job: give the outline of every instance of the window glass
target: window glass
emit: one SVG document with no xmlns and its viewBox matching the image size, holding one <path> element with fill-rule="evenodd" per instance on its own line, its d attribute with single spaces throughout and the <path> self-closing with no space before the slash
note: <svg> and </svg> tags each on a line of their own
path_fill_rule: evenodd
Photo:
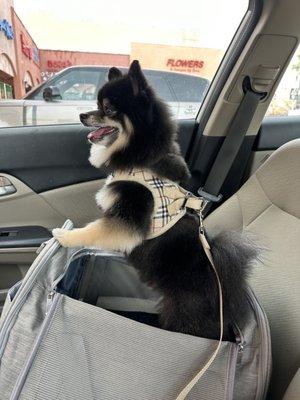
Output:
<svg viewBox="0 0 300 400">
<path fill-rule="evenodd" d="M 51 86 L 55 86 L 59 91 L 62 100 L 68 101 L 79 101 L 83 100 L 96 101 L 96 97 L 98 88 L 104 83 L 104 72 L 100 69 L 84 70 L 80 70 L 72 69 L 65 73 L 57 77 L 54 77 L 51 81 Z M 36 100 L 43 100 L 43 92 L 46 87 L 49 86 L 46 81 L 46 83 L 36 90 L 35 92 L 28 96 L 29 99 Z"/>
<path fill-rule="evenodd" d="M 145 71 L 146 78 L 147 78 L 150 84 L 157 94 L 163 99 L 168 102 L 174 102 L 175 98 L 171 91 L 170 87 L 165 79 L 164 74 L 159 74 L 161 75 L 150 73 L 147 71 Z"/>
<path fill-rule="evenodd" d="M 12 99 L 13 97 L 13 90 L 11 85 L 5 83 L 0 81 L 0 99 Z"/>
<path fill-rule="evenodd" d="M 276 91 L 267 111 L 266 116 L 279 116 L 296 115 L 300 115 L 300 46 L 299 46 L 288 67 Z"/>
<path fill-rule="evenodd" d="M 177 74 L 170 74 L 166 77 L 175 93 L 177 100 L 181 102 L 196 102 L 200 103 L 203 99 L 206 92 L 209 86 L 209 80 L 200 77 L 184 76 Z"/>
<path fill-rule="evenodd" d="M 126 71 L 133 60 L 138 59 L 147 78 L 159 96 L 169 104 L 172 115 L 175 119 L 195 118 L 223 57 L 248 8 L 249 0 L 187 0 L 183 2 L 174 2 L 174 0 L 131 1 L 117 0 L 108 4 L 94 0 L 85 0 L 84 4 L 71 0 L 25 0 L 0 0 L 6 6 L 1 8 L 1 17 L 5 21 L 5 30 L 0 31 L 0 127 L 27 125 L 45 125 L 61 123 L 79 123 L 78 110 L 90 110 L 96 107 L 97 92 L 107 78 L 108 67 L 115 66 Z M 17 115 L 27 116 L 20 119 Z"/>
</svg>

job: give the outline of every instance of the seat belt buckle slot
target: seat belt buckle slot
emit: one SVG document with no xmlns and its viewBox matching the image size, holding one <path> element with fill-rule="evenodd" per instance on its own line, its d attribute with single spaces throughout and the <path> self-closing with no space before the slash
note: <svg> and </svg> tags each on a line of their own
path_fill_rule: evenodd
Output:
<svg viewBox="0 0 300 400">
<path fill-rule="evenodd" d="M 217 203 L 221 201 L 223 196 L 221 195 L 223 194 L 216 195 L 218 196 L 209 193 L 207 192 L 201 187 L 202 188 L 199 188 L 197 192 L 199 196 L 204 198 L 207 202 Z"/>
</svg>

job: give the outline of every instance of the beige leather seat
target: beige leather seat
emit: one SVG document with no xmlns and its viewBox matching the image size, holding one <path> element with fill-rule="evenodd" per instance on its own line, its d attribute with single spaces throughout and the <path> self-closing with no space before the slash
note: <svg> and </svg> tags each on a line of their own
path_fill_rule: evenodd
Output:
<svg viewBox="0 0 300 400">
<path fill-rule="evenodd" d="M 288 388 L 284 396 L 283 400 L 299 400 L 300 396 L 300 370 L 299 368 Z"/>
<path fill-rule="evenodd" d="M 271 382 L 271 399 L 282 399 L 289 384 L 300 366 L 300 198 L 300 140 L 295 140 L 286 144 L 272 154 L 256 173 L 248 180 L 238 192 L 206 218 L 205 223 L 208 232 L 214 234 L 226 229 L 240 229 L 253 234 L 259 244 L 265 248 L 262 257 L 262 261 L 255 267 L 250 283 L 266 312 L 268 316 L 271 330 L 273 359 L 273 372 Z M 297 398 L 300 399 L 299 385 L 298 390 Z"/>
</svg>

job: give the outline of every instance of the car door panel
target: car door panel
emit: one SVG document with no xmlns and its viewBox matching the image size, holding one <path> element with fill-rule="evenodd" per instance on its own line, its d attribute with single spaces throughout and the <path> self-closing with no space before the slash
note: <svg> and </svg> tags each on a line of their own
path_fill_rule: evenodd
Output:
<svg viewBox="0 0 300 400">
<path fill-rule="evenodd" d="M 0 228 L 0 249 L 4 249 L 11 248 L 11 249 L 18 248 L 26 248 L 39 247 L 42 243 L 51 238 L 51 234 L 46 228 L 38 226 L 23 226 L 17 227 L 16 226 L 12 227 Z"/>
<path fill-rule="evenodd" d="M 266 117 L 263 122 L 256 141 L 255 150 L 259 151 L 270 150 L 275 150 L 281 146 L 289 141 L 296 139 L 300 137 L 300 115 L 298 116 L 288 116 L 270 117 Z"/>
<path fill-rule="evenodd" d="M 28 186 L 37 193 L 77 183 L 106 177 L 107 173 L 106 169 L 97 169 L 91 166 L 88 161 L 90 145 L 86 138 L 91 129 L 84 127 L 80 124 L 70 124 L 68 125 L 38 126 L 32 127 L 23 127 L 4 129 L 0 129 L 0 173 L 3 171 L 17 178 Z M 182 120 L 179 126 L 179 140 L 183 154 L 186 154 L 193 134 L 195 124 L 194 120 Z"/>
<path fill-rule="evenodd" d="M 50 230 L 62 224 L 68 218 L 72 219 L 76 226 L 80 226 L 99 216 L 99 209 L 96 205 L 94 198 L 95 194 L 101 187 L 105 180 L 94 180 L 68 186 L 39 193 L 35 192 L 22 182 L 13 176 L 1 173 L 1 175 L 9 179 L 16 188 L 16 192 L 10 195 L 0 197 L 0 248 L 1 246 L 1 229 L 17 226 L 30 226 L 32 225 L 45 227 Z"/>
<path fill-rule="evenodd" d="M 43 192 L 39 194 L 41 198 L 55 210 L 59 215 L 63 216 L 64 220 L 68 218 L 71 219 L 76 227 L 84 226 L 87 223 L 100 217 L 100 211 L 95 202 L 95 195 L 97 191 L 99 191 L 105 182 L 105 179 L 97 179 L 95 180 L 89 181 L 76 184 Z"/>
<path fill-rule="evenodd" d="M 248 164 L 245 176 L 245 180 L 255 172 L 268 158 L 272 153 L 274 151 L 284 144 L 295 139 L 300 138 L 300 116 L 274 116 L 270 117 L 266 117 L 263 121 L 260 129 L 255 141 Z"/>
</svg>

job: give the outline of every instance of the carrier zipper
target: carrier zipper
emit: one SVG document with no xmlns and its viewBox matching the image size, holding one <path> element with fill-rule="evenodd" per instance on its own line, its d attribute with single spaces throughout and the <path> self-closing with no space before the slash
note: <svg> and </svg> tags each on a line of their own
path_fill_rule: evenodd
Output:
<svg viewBox="0 0 300 400">
<path fill-rule="evenodd" d="M 39 348 L 43 339 L 48 332 L 50 327 L 57 308 L 58 303 L 61 298 L 60 294 L 53 291 L 49 292 L 51 300 L 49 304 L 48 312 L 46 313 L 47 317 L 44 320 L 40 330 L 35 340 L 31 351 L 17 379 L 14 387 L 9 400 L 18 400 L 22 390 L 29 371 L 33 363 Z"/>
<path fill-rule="evenodd" d="M 228 364 L 228 370 L 226 382 L 227 382 L 226 386 L 224 399 L 227 400 L 232 400 L 233 398 L 234 385 L 235 379 L 236 367 L 237 367 L 240 348 L 238 343 L 230 343 L 230 353 L 229 357 L 230 357 Z"/>
<path fill-rule="evenodd" d="M 239 363 L 240 363 L 243 351 L 246 344 L 243 334 L 237 324 L 233 324 L 233 330 L 235 337 L 235 343 L 231 343 L 230 358 L 228 365 L 228 371 L 226 391 L 224 399 L 228 400 L 232 400 L 233 396 L 235 378 L 236 368 Z"/>
<path fill-rule="evenodd" d="M 95 249 L 91 249 L 81 248 L 73 253 L 69 259 L 67 263 L 63 273 L 57 278 L 54 281 L 51 288 L 51 291 L 56 291 L 57 286 L 64 277 L 71 263 L 84 255 L 95 256 L 100 255 L 103 257 L 107 256 L 108 257 L 114 256 L 115 257 L 121 257 L 123 253 L 112 251 L 101 250 Z"/>
<path fill-rule="evenodd" d="M 265 379 L 259 379 L 256 399 L 263 399 L 266 397 L 270 379 L 271 371 L 271 344 L 270 331 L 268 325 L 266 324 L 267 318 L 265 312 L 259 303 L 254 293 L 252 291 L 248 293 L 248 297 L 257 318 L 259 330 L 262 332 L 261 337 L 262 347 L 261 345 L 262 350 L 260 353 L 260 363 L 261 375 Z M 264 342 L 266 345 L 266 349 L 264 352 Z M 262 385 L 262 382 L 265 382 L 265 386 Z"/>
<path fill-rule="evenodd" d="M 48 314 L 54 299 L 55 293 L 56 295 L 56 290 L 52 289 L 48 294 L 46 299 L 46 303 L 45 316 L 49 315 Z"/>
<path fill-rule="evenodd" d="M 242 354 L 244 350 L 245 344 L 246 346 L 246 340 L 245 342 L 244 336 L 241 330 L 237 324 L 236 323 L 233 325 L 233 329 L 235 336 L 235 340 L 238 350 L 237 364 L 239 364 L 241 360 Z"/>
<path fill-rule="evenodd" d="M 34 261 L 31 268 L 35 265 L 37 265 L 37 268 L 33 268 L 25 283 L 24 287 L 21 286 L 14 299 L 10 309 L 6 316 L 1 325 L 0 334 L 0 361 L 1 359 L 8 339 L 9 333 L 21 308 L 25 302 L 28 295 L 31 289 L 32 284 L 35 280 L 38 274 L 43 267 L 53 255 L 60 246 L 59 242 L 53 238 L 46 242 L 49 246 L 48 250 L 44 246 Z M 64 224 L 62 228 L 67 229 L 71 229 L 73 225 L 71 221 L 67 220 Z"/>
<path fill-rule="evenodd" d="M 21 293 L 19 297 L 17 293 L 14 299 L 16 301 L 12 305 L 12 310 L 8 312 L 7 316 L 2 325 L 0 333 L 0 359 L 1 359 L 6 345 L 9 334 L 16 317 L 18 314 L 21 308 L 25 302 L 31 287 L 25 293 Z M 42 261 L 42 265 L 48 261 L 51 257 L 55 251 L 58 246 L 54 241 L 49 249 L 48 256 Z M 36 259 L 37 262 L 40 263 L 44 256 L 44 252 L 41 252 Z M 13 310 L 13 306 L 15 306 L 14 308 Z M 29 278 L 30 279 L 31 275 Z"/>
<path fill-rule="evenodd" d="M 37 249 L 36 252 L 36 254 L 40 254 L 41 252 L 52 239 L 52 238 L 42 243 L 41 244 Z"/>
</svg>

